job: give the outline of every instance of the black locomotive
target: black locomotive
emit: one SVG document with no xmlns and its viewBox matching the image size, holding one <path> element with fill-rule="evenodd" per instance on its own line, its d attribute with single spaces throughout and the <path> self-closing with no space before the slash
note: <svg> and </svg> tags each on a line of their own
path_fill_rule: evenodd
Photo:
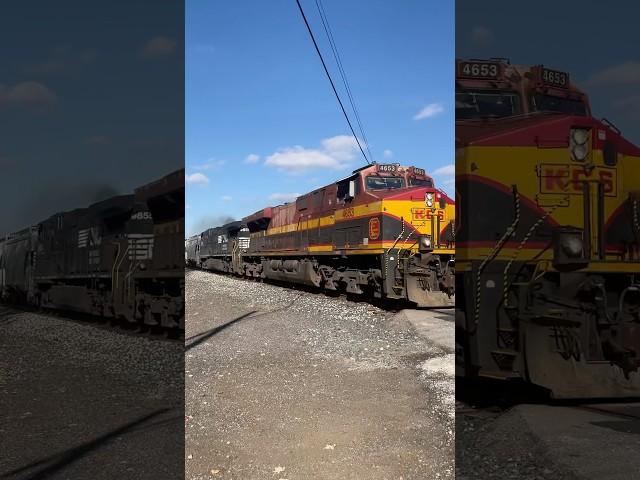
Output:
<svg viewBox="0 0 640 480">
<path fill-rule="evenodd" d="M 84 208 L 58 213 L 31 227 L 0 239 L 0 301 L 21 303 L 49 309 L 79 312 L 145 326 L 161 327 L 168 330 L 184 330 L 184 263 L 182 255 L 184 232 L 184 170 L 179 170 L 156 181 L 136 189 L 134 194 L 113 197 Z"/>
</svg>

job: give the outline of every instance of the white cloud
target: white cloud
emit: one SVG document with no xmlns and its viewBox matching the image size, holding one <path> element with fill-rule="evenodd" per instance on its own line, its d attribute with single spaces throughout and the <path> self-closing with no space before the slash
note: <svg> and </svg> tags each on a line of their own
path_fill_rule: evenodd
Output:
<svg viewBox="0 0 640 480">
<path fill-rule="evenodd" d="M 223 201 L 231 201 L 232 199 L 232 197 L 228 195 L 224 195 L 219 198 Z"/>
<path fill-rule="evenodd" d="M 442 185 L 446 187 L 454 186 L 455 184 L 455 178 L 451 178 L 453 179 L 449 179 L 442 182 Z"/>
<path fill-rule="evenodd" d="M 256 163 L 260 160 L 260 156 L 252 153 L 253 154 L 249 154 L 245 159 L 245 163 L 254 164 Z"/>
<path fill-rule="evenodd" d="M 141 56 L 148 59 L 166 57 L 172 55 L 176 49 L 176 42 L 168 37 L 158 36 L 151 39 L 142 46 L 140 50 Z"/>
<path fill-rule="evenodd" d="M 324 139 L 321 143 L 327 153 L 333 157 L 340 161 L 348 161 L 352 160 L 359 149 L 358 142 L 353 136 L 343 135 L 340 135 Z M 361 140 L 360 143 L 364 149 L 365 145 Z"/>
<path fill-rule="evenodd" d="M 450 164 L 434 169 L 432 175 L 434 178 L 436 187 L 450 192 L 451 187 L 455 187 L 455 164 Z"/>
<path fill-rule="evenodd" d="M 301 146 L 297 146 L 282 148 L 266 158 L 265 165 L 279 169 L 293 175 L 302 173 L 309 170 L 318 169 L 324 169 L 341 170 L 348 167 L 355 158 L 359 148 L 355 139 L 346 135 L 338 135 L 321 141 L 322 149 L 305 148 Z"/>
<path fill-rule="evenodd" d="M 203 174 L 201 173 L 192 173 L 194 174 L 187 175 L 185 178 L 186 183 L 192 184 L 196 184 L 205 185 L 209 183 L 209 178 Z"/>
<path fill-rule="evenodd" d="M 433 103 L 427 105 L 422 109 L 414 116 L 414 120 L 420 120 L 433 117 L 443 112 L 444 110 L 443 106 L 439 103 Z"/>
<path fill-rule="evenodd" d="M 227 162 L 224 160 L 217 160 L 212 158 L 201 164 L 194 165 L 193 168 L 195 170 L 204 171 L 214 169 L 222 166 Z"/>
<path fill-rule="evenodd" d="M 441 167 L 440 167 L 433 171 L 433 175 L 438 176 L 451 176 L 455 175 L 455 164 L 452 164 Z"/>
<path fill-rule="evenodd" d="M 112 141 L 110 137 L 103 135 L 95 135 L 88 137 L 85 141 L 86 144 L 91 145 L 108 145 L 112 143 Z"/>
<path fill-rule="evenodd" d="M 490 45 L 493 41 L 493 32 L 486 27 L 482 26 L 475 26 L 470 33 L 470 39 L 474 46 L 479 47 L 486 47 Z"/>
<path fill-rule="evenodd" d="M 296 146 L 287 148 L 281 149 L 266 158 L 265 165 L 275 167 L 293 174 L 300 173 L 306 170 L 317 168 L 340 169 L 340 162 L 328 154 L 316 149 L 306 149 L 301 146 Z"/>
<path fill-rule="evenodd" d="M 389 150 L 390 149 L 385 149 L 383 152 L 383 156 L 385 159 L 389 159 L 393 158 L 394 154 L 393 151 Z"/>
<path fill-rule="evenodd" d="M 210 54 L 215 53 L 217 49 L 214 45 L 210 44 L 198 44 L 194 46 L 192 50 L 198 53 Z"/>
<path fill-rule="evenodd" d="M 593 74 L 589 80 L 586 83 L 593 86 L 612 85 L 640 85 L 640 63 L 634 62 L 627 62 L 622 64 L 612 66 Z"/>
<path fill-rule="evenodd" d="M 274 193 L 269 196 L 270 201 L 271 200 L 272 200 L 280 202 L 290 202 L 294 200 L 302 194 L 298 193 Z"/>
<path fill-rule="evenodd" d="M 630 95 L 632 96 L 625 97 L 614 102 L 613 106 L 628 115 L 632 115 L 634 116 L 640 113 L 640 95 Z"/>
<path fill-rule="evenodd" d="M 32 81 L 21 82 L 9 87 L 0 84 L 0 106 L 3 104 L 27 107 L 38 109 L 52 106 L 56 104 L 58 99 L 54 92 L 41 83 Z"/>
<path fill-rule="evenodd" d="M 23 71 L 29 74 L 44 75 L 57 74 L 90 64 L 96 59 L 97 55 L 96 50 L 85 48 L 79 50 L 74 48 L 67 44 L 59 45 L 52 48 L 49 55 L 46 59 L 34 62 L 30 62 L 24 65 Z"/>
</svg>

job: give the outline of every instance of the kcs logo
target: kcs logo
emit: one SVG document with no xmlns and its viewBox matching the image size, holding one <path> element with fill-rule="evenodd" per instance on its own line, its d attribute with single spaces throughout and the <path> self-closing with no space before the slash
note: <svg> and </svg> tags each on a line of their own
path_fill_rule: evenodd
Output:
<svg viewBox="0 0 640 480">
<path fill-rule="evenodd" d="M 435 212 L 428 208 L 411 208 L 412 216 L 412 220 L 417 221 L 429 221 L 434 218 L 438 218 L 443 222 L 445 218 L 445 214 L 444 210 L 436 210 Z"/>
<path fill-rule="evenodd" d="M 617 192 L 617 178 L 615 169 L 596 168 L 588 172 L 583 166 L 555 165 L 544 164 L 540 166 L 540 193 L 547 193 L 582 194 L 584 181 L 603 184 L 605 196 L 616 196 Z"/>
</svg>

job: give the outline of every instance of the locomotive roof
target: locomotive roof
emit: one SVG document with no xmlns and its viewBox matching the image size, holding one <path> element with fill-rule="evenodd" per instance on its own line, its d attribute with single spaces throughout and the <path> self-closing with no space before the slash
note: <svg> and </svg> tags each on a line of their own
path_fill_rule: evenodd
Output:
<svg viewBox="0 0 640 480">
<path fill-rule="evenodd" d="M 213 234 L 221 233 L 222 232 L 227 233 L 235 230 L 239 230 L 243 225 L 245 225 L 243 221 L 235 221 L 219 226 L 212 227 L 203 231 L 199 236 Z"/>
<path fill-rule="evenodd" d="M 165 176 L 158 180 L 142 186 L 136 189 L 134 194 L 128 194 L 111 197 L 94 203 L 87 207 L 82 207 L 55 213 L 35 224 L 36 226 L 47 223 L 57 221 L 57 217 L 63 216 L 68 218 L 90 216 L 101 216 L 108 212 L 123 211 L 133 206 L 133 201 L 136 194 L 141 195 L 145 198 L 162 195 L 168 193 L 184 190 L 184 169 L 180 169 Z M 20 231 L 4 235 L 0 237 L 1 238 L 20 234 L 22 231 L 26 232 L 33 227 L 28 227 Z"/>
<path fill-rule="evenodd" d="M 125 208 L 133 206 L 133 201 L 134 195 L 130 194 L 126 194 L 108 198 L 92 204 L 88 207 L 91 212 L 97 212 L 120 207 L 121 208 Z"/>
<path fill-rule="evenodd" d="M 226 224 L 221 227 L 223 229 L 227 231 L 239 230 L 244 224 L 244 222 L 240 221 L 234 221 Z"/>
<path fill-rule="evenodd" d="M 184 179 L 185 173 L 184 169 L 180 169 L 164 176 L 160 179 L 154 181 L 139 187 L 135 189 L 135 195 L 143 199 L 145 199 L 161 195 L 178 190 L 184 189 Z"/>
<path fill-rule="evenodd" d="M 19 231 L 0 236 L 0 244 L 6 242 L 10 242 L 16 239 L 20 239 L 30 235 L 34 228 L 37 228 L 33 226 L 29 227 L 23 229 Z"/>
</svg>

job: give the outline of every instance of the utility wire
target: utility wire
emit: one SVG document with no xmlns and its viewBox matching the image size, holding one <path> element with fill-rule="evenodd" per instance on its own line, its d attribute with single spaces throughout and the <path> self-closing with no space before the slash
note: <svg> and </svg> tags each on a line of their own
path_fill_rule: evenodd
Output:
<svg viewBox="0 0 640 480">
<path fill-rule="evenodd" d="M 332 79 L 314 36 L 305 14 L 299 0 L 295 0 L 299 9 L 315 48 L 320 59 L 327 77 L 329 80 L 333 90 L 347 122 L 354 137 L 363 156 L 368 164 L 371 163 L 366 155 L 350 121 L 343 104 L 336 89 L 335 85 Z"/>
<path fill-rule="evenodd" d="M 330 25 L 323 5 L 321 0 L 315 0 L 317 8 L 321 18 L 323 25 L 326 34 L 333 52 L 334 58 L 338 66 L 339 70 L 341 76 L 353 110 L 370 160 L 374 161 L 372 153 L 369 148 L 369 144 L 353 95 L 338 51 L 337 45 L 334 39 Z"/>
</svg>

